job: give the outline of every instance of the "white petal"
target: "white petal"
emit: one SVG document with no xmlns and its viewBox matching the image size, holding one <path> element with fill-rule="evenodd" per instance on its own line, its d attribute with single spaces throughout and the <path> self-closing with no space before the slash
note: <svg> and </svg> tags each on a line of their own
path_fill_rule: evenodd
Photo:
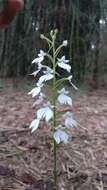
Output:
<svg viewBox="0 0 107 190">
<path fill-rule="evenodd" d="M 45 65 L 46 71 L 43 71 L 44 74 L 52 74 L 53 72 L 53 71 L 50 67 L 46 66 Z"/>
<path fill-rule="evenodd" d="M 44 76 L 46 75 L 44 75 L 40 77 L 38 83 L 41 84 L 44 82 L 46 77 Z"/>
<path fill-rule="evenodd" d="M 54 118 L 53 117 L 53 111 L 49 108 L 47 108 L 46 113 L 46 117 L 45 118 L 47 123 L 50 119 Z"/>
<path fill-rule="evenodd" d="M 43 84 L 38 81 L 36 84 L 37 86 L 38 87 L 42 88 L 44 84 Z"/>
<path fill-rule="evenodd" d="M 70 65 L 63 62 L 59 62 L 57 63 L 59 67 L 64 69 L 65 70 L 69 72 L 71 71 L 71 66 Z"/>
<path fill-rule="evenodd" d="M 31 127 L 32 131 L 33 133 L 39 126 L 40 120 L 38 119 L 36 119 L 32 121 L 29 127 L 30 129 Z"/>
<path fill-rule="evenodd" d="M 53 78 L 53 74 L 49 74 L 45 75 L 45 81 L 51 80 Z"/>
<path fill-rule="evenodd" d="M 40 108 L 37 112 L 37 118 L 39 119 L 43 119 L 45 116 L 45 109 L 44 108 Z"/>
<path fill-rule="evenodd" d="M 32 64 L 35 63 L 41 63 L 44 59 L 44 57 L 37 57 L 39 58 L 35 58 L 32 62 Z"/>
<path fill-rule="evenodd" d="M 41 70 L 36 70 L 38 71 L 35 71 L 31 74 L 29 75 L 34 75 L 34 78 L 40 71 Z"/>
<path fill-rule="evenodd" d="M 66 61 L 65 56 L 63 56 L 59 59 L 58 57 L 58 62 L 62 63 L 60 62 L 67 63 L 69 62 L 69 60 L 67 60 Z"/>
<path fill-rule="evenodd" d="M 46 108 L 42 108 L 37 111 L 37 118 L 40 119 L 45 119 L 47 123 L 51 118 L 52 120 L 53 115 L 53 111 L 48 107 L 44 107 Z"/>
<path fill-rule="evenodd" d="M 38 82 L 41 84 L 46 81 L 50 80 L 54 77 L 53 76 L 52 74 L 48 74 L 44 75 L 40 77 Z"/>
<path fill-rule="evenodd" d="M 69 92 L 70 91 L 66 91 L 65 88 L 63 88 L 57 92 L 60 94 L 68 94 Z"/>
<path fill-rule="evenodd" d="M 68 96 L 64 94 L 60 94 L 57 99 L 60 104 L 67 104 L 71 106 L 72 106 L 72 99 Z"/>
<path fill-rule="evenodd" d="M 42 50 L 39 51 L 41 52 L 37 55 L 40 57 L 43 57 L 47 54 Z"/>
<path fill-rule="evenodd" d="M 57 130 L 54 134 L 54 139 L 58 145 L 61 141 L 60 137 Z"/>
<path fill-rule="evenodd" d="M 32 95 L 32 97 L 33 97 L 37 96 L 40 92 L 41 91 L 41 87 L 36 87 L 32 89 L 28 94 L 28 95 Z"/>
<path fill-rule="evenodd" d="M 57 144 L 61 143 L 59 142 L 65 142 L 63 143 L 67 144 L 68 140 L 69 137 L 67 133 L 59 129 L 55 131 L 57 132 L 54 133 L 54 138 Z"/>
<path fill-rule="evenodd" d="M 73 127 L 77 127 L 77 123 L 75 119 L 73 119 L 73 114 L 70 112 L 66 112 L 63 116 L 63 117 L 65 121 L 64 123 L 65 127 L 69 128 Z"/>
<path fill-rule="evenodd" d="M 65 123 L 64 123 L 67 128 L 77 127 L 75 126 L 77 126 L 77 122 L 71 117 L 72 118 L 69 117 L 65 119 Z"/>
</svg>

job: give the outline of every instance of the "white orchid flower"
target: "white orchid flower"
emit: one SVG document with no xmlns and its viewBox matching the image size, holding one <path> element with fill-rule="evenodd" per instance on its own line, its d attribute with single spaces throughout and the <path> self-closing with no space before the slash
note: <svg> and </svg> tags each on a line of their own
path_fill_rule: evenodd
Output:
<svg viewBox="0 0 107 190">
<path fill-rule="evenodd" d="M 39 52 L 37 59 L 36 57 L 32 62 L 32 64 L 36 63 L 40 64 L 44 59 L 44 56 L 47 54 L 42 50 L 40 50 L 40 54 Z"/>
<path fill-rule="evenodd" d="M 38 57 L 42 57 L 46 56 L 46 53 L 42 50 L 40 50 L 40 54 L 39 52 Z"/>
<path fill-rule="evenodd" d="M 46 105 L 45 107 L 41 108 L 37 111 L 37 118 L 41 120 L 41 119 L 45 119 L 46 123 L 47 122 L 53 118 L 53 112 L 50 106 L 51 105 Z"/>
<path fill-rule="evenodd" d="M 28 94 L 28 95 L 32 95 L 33 98 L 38 95 L 40 94 L 41 90 L 41 89 L 43 86 L 43 84 L 41 84 L 37 83 L 37 87 L 33 88 Z"/>
<path fill-rule="evenodd" d="M 69 143 L 68 142 L 68 138 L 69 138 L 68 134 L 64 131 L 58 128 L 58 130 L 57 128 L 54 134 L 54 139 L 56 142 L 58 144 L 62 142 L 65 144 Z"/>
<path fill-rule="evenodd" d="M 52 79 L 53 77 L 53 70 L 51 68 L 47 67 L 46 69 L 47 70 L 42 72 L 45 74 L 40 77 L 38 82 L 41 84 L 44 82 L 45 82 Z"/>
<path fill-rule="evenodd" d="M 60 89 L 62 90 L 58 90 L 58 93 L 60 94 L 64 93 L 62 94 L 68 94 L 69 92 L 70 91 L 66 91 L 65 88 Z"/>
<path fill-rule="evenodd" d="M 63 88 L 59 91 L 57 92 L 60 94 L 57 98 L 58 102 L 62 105 L 64 104 L 68 104 L 68 105 L 72 106 L 72 100 L 69 96 L 65 95 L 69 93 L 69 91 L 65 91 L 65 88 Z"/>
<path fill-rule="evenodd" d="M 31 123 L 29 127 L 30 129 L 31 127 L 31 132 L 35 132 L 33 131 L 37 130 L 38 126 L 39 128 L 40 119 L 34 119 Z"/>
<path fill-rule="evenodd" d="M 73 114 L 69 112 L 66 112 L 63 116 L 64 120 L 65 118 L 64 124 L 66 128 L 68 128 L 77 127 L 77 123 L 76 120 L 73 119 Z"/>
<path fill-rule="evenodd" d="M 58 57 L 58 60 L 57 65 L 61 68 L 69 72 L 71 71 L 71 66 L 68 64 L 66 64 L 70 61 L 68 60 L 67 59 L 66 61 L 65 56 L 61 56 L 63 57 L 59 59 Z"/>
<path fill-rule="evenodd" d="M 40 63 L 38 63 L 38 69 L 31 74 L 32 75 L 34 75 L 34 77 L 40 72 L 43 67 L 44 66 Z"/>
<path fill-rule="evenodd" d="M 41 63 L 44 59 L 44 57 L 39 57 L 35 58 L 32 62 L 32 64 L 37 63 Z"/>
<path fill-rule="evenodd" d="M 51 68 L 47 67 L 49 66 L 43 65 L 40 63 L 38 63 L 38 70 L 34 71 L 31 75 L 34 75 L 34 78 L 41 70 L 42 69 L 44 68 L 48 70 L 49 69 Z M 45 72 L 45 71 L 44 70 L 44 72 Z"/>
</svg>

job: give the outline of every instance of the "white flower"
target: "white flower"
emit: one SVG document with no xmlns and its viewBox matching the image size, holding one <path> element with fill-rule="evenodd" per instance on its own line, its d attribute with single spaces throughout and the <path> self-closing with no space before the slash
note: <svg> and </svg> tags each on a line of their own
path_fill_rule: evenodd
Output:
<svg viewBox="0 0 107 190">
<path fill-rule="evenodd" d="M 33 88 L 28 94 L 28 95 L 32 95 L 32 97 L 34 97 L 38 95 L 39 95 L 39 94 L 41 91 L 41 89 L 43 85 L 42 85 L 38 83 L 37 82 L 37 87 Z"/>
<path fill-rule="evenodd" d="M 69 64 L 65 64 L 69 62 L 69 60 L 67 60 L 66 61 L 65 56 L 61 56 L 63 57 L 59 59 L 58 57 L 58 62 L 57 63 L 60 68 L 64 69 L 69 72 L 71 71 L 71 66 Z"/>
<path fill-rule="evenodd" d="M 60 104 L 67 104 L 71 106 L 72 106 L 72 99 L 68 96 L 64 94 L 60 94 L 58 97 L 58 100 Z"/>
<path fill-rule="evenodd" d="M 40 50 L 40 53 L 38 55 L 39 57 L 43 57 L 47 55 L 46 54 L 43 50 Z"/>
<path fill-rule="evenodd" d="M 32 89 L 28 94 L 28 95 L 32 95 L 32 97 L 34 97 L 38 95 L 39 95 L 40 91 L 41 91 L 41 87 L 36 87 Z"/>
<path fill-rule="evenodd" d="M 66 92 L 64 87 L 63 89 L 62 89 L 59 91 L 57 92 L 60 94 L 57 99 L 60 104 L 67 104 L 71 106 L 72 106 L 72 100 L 69 96 L 65 95 L 69 93 L 67 90 Z"/>
<path fill-rule="evenodd" d="M 34 75 L 34 77 L 38 74 L 43 67 L 43 65 L 42 64 L 38 62 L 37 65 L 38 63 L 38 70 L 34 71 L 31 75 Z"/>
<path fill-rule="evenodd" d="M 67 46 L 68 45 L 68 41 L 66 40 L 64 40 L 62 44 L 63 46 Z"/>
<path fill-rule="evenodd" d="M 33 129 L 30 131 L 33 132 L 39 127 L 40 119 L 34 119 L 31 123 L 29 127 L 29 128 Z"/>
<path fill-rule="evenodd" d="M 41 63 L 44 59 L 44 57 L 37 57 L 39 58 L 35 58 L 32 62 L 32 64 L 35 63 Z"/>
<path fill-rule="evenodd" d="M 65 88 L 60 89 L 62 90 L 58 90 L 58 93 L 60 94 L 64 93 L 62 94 L 68 94 L 69 92 L 70 91 L 66 91 Z"/>
<path fill-rule="evenodd" d="M 45 106 L 47 107 L 41 108 L 37 111 L 37 118 L 41 120 L 41 119 L 45 119 L 47 123 L 51 118 L 52 120 L 53 115 L 53 111 L 51 110 L 50 106 Z"/>
<path fill-rule="evenodd" d="M 36 63 L 40 64 L 44 59 L 44 56 L 47 54 L 42 50 L 40 50 L 40 54 L 39 52 L 37 59 L 36 57 L 32 62 L 33 63 L 31 64 Z"/>
<path fill-rule="evenodd" d="M 48 67 L 46 68 L 47 70 L 43 72 L 45 74 L 40 77 L 38 82 L 41 84 L 44 82 L 45 82 L 52 79 L 53 77 L 53 73 L 52 75 L 53 71 L 51 68 Z"/>
<path fill-rule="evenodd" d="M 64 131 L 60 129 L 56 129 L 55 133 L 54 134 L 54 139 L 56 142 L 58 144 L 62 142 L 66 144 L 68 143 L 68 138 L 69 138 L 68 134 Z"/>
<path fill-rule="evenodd" d="M 76 127 L 77 126 L 77 122 L 73 119 L 73 114 L 69 112 L 68 112 L 63 115 L 63 116 L 65 120 L 64 123 L 65 127 L 69 128 Z"/>
</svg>

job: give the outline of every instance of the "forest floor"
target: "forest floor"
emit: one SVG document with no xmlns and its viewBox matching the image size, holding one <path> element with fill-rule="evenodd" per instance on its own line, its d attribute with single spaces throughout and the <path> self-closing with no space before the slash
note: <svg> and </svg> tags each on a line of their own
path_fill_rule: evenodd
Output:
<svg viewBox="0 0 107 190">
<path fill-rule="evenodd" d="M 22 85 L 20 81 L 18 84 L 18 88 L 11 80 L 0 81 L 0 190 L 52 190 L 52 186 L 53 158 L 52 146 L 50 138 L 50 130 L 43 125 L 34 133 L 32 135 L 28 127 L 30 123 L 33 119 L 35 115 L 35 111 L 32 107 L 34 100 L 29 96 L 27 94 L 31 86 L 30 85 L 29 89 Z M 74 115 L 80 126 L 76 128 L 72 128 L 71 132 L 72 136 L 72 140 L 66 145 L 61 145 L 58 151 L 58 172 L 59 190 L 107 190 L 107 89 L 99 89 L 85 92 L 75 98 L 73 102 L 74 103 L 73 107 Z"/>
</svg>

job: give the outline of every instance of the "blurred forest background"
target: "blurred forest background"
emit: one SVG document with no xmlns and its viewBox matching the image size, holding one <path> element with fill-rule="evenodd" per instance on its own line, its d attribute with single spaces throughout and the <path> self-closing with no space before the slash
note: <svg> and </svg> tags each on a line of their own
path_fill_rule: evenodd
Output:
<svg viewBox="0 0 107 190">
<path fill-rule="evenodd" d="M 107 0 L 44 0 L 24 0 L 25 5 L 23 10 L 19 12 L 15 19 L 8 28 L 0 30 L 0 77 L 13 77 L 26 76 L 31 73 L 32 69 L 31 62 L 38 52 L 40 48 L 45 48 L 45 45 L 41 42 L 40 38 L 40 34 L 43 33 L 47 36 L 51 29 L 57 28 L 59 31 L 58 39 L 58 43 L 63 40 L 68 40 L 69 43 L 66 52 L 67 58 L 69 58 L 71 63 L 72 68 L 72 72 L 75 80 L 83 82 L 85 81 L 91 83 L 95 86 L 103 85 L 107 84 Z M 2 10 L 3 1 L 0 1 L 0 7 Z"/>
</svg>

